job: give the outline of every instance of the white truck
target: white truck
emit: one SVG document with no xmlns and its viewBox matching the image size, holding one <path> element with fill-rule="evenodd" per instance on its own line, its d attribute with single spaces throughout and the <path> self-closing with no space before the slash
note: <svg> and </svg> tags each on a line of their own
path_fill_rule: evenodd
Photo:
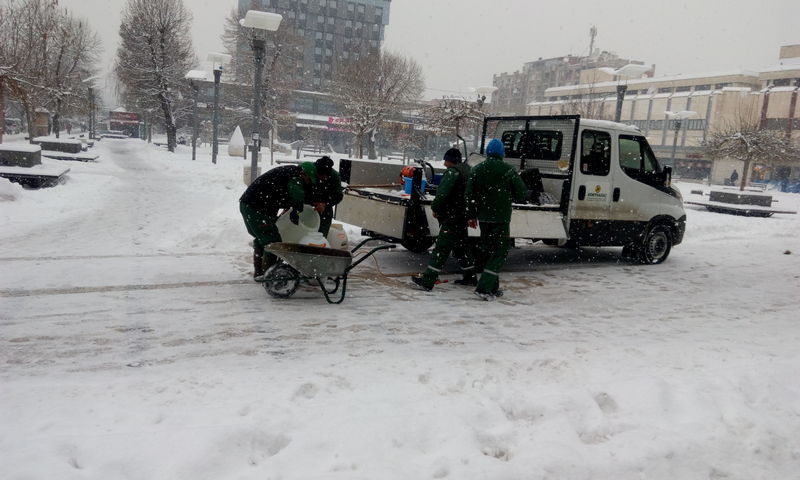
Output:
<svg viewBox="0 0 800 480">
<path fill-rule="evenodd" d="M 514 204 L 510 227 L 511 237 L 540 240 L 547 244 L 572 247 L 589 246 L 623 246 L 623 254 L 649 264 L 661 263 L 667 258 L 673 246 L 681 243 L 685 229 L 686 216 L 681 195 L 671 184 L 671 167 L 659 163 L 642 133 L 635 127 L 608 121 L 583 119 L 578 116 L 519 116 L 515 117 L 488 117 L 484 120 L 481 153 L 490 139 L 499 138 L 505 146 L 506 161 L 518 170 L 529 190 L 529 203 Z M 336 211 L 336 220 L 362 227 L 363 234 L 398 242 L 411 251 L 422 252 L 432 245 L 438 232 L 438 223 L 432 215 L 430 206 L 435 190 L 433 169 L 416 168 L 411 195 L 391 185 L 397 182 L 402 165 L 342 159 L 340 166 L 342 179 L 350 185 Z M 484 160 L 481 154 L 471 154 L 468 160 L 472 166 Z M 424 191 L 421 187 L 423 175 L 427 176 L 428 186 Z M 470 229 L 470 236 L 479 236 L 479 230 Z"/>
</svg>

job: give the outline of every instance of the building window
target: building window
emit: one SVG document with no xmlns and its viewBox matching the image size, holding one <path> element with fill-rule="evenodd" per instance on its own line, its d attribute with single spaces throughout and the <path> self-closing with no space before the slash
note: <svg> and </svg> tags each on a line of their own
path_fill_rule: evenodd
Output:
<svg viewBox="0 0 800 480">
<path fill-rule="evenodd" d="M 680 86 L 675 89 L 676 92 L 687 92 L 691 90 L 691 87 L 689 86 Z"/>
<path fill-rule="evenodd" d="M 359 14 L 363 14 L 365 11 L 365 7 L 363 4 L 359 4 L 357 7 L 357 11 Z"/>
<path fill-rule="evenodd" d="M 327 33 L 326 32 L 325 37 L 327 41 L 332 41 L 333 39 L 333 34 L 331 33 Z"/>
<path fill-rule="evenodd" d="M 694 91 L 702 91 L 709 90 L 711 89 L 711 85 L 707 84 L 703 85 L 698 85 L 694 87 Z"/>
<path fill-rule="evenodd" d="M 330 25 L 334 25 L 335 20 L 334 17 L 328 17 L 328 19 L 327 23 Z"/>
<path fill-rule="evenodd" d="M 663 87 L 658 89 L 658 93 L 671 93 L 673 92 L 673 88 L 671 87 Z"/>
</svg>

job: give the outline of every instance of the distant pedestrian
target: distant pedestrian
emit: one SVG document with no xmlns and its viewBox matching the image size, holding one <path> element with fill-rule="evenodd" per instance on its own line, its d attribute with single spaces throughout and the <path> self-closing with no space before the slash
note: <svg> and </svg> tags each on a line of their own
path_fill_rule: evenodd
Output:
<svg viewBox="0 0 800 480">
<path fill-rule="evenodd" d="M 469 226 L 473 228 L 480 224 L 481 248 L 485 264 L 474 294 L 484 300 L 490 301 L 503 294 L 499 287 L 499 273 L 505 263 L 509 249 L 510 222 L 513 202 L 524 202 L 526 191 L 524 183 L 514 167 L 504 162 L 505 151 L 502 142 L 493 138 L 488 144 L 485 151 L 486 159 L 472 169 L 466 189 L 466 197 L 469 222 Z"/>
<path fill-rule="evenodd" d="M 730 177 L 730 179 L 731 185 L 735 186 L 737 181 L 739 177 L 739 175 L 736 169 L 734 169 Z"/>
<path fill-rule="evenodd" d="M 68 135 L 72 134 L 71 133 L 72 125 L 70 122 L 67 122 L 66 125 L 66 130 Z"/>
<path fill-rule="evenodd" d="M 467 211 L 466 207 L 465 192 L 470 170 L 469 165 L 462 161 L 461 152 L 456 148 L 450 148 L 444 155 L 444 164 L 447 168 L 437 188 L 436 195 L 431 206 L 434 216 L 439 222 L 440 227 L 435 246 L 426 269 L 421 276 L 411 277 L 412 282 L 422 290 L 430 291 L 435 284 L 440 272 L 451 252 L 457 259 L 462 271 L 462 279 L 454 281 L 456 284 L 476 286 L 477 282 L 472 254 L 468 242 Z"/>
</svg>

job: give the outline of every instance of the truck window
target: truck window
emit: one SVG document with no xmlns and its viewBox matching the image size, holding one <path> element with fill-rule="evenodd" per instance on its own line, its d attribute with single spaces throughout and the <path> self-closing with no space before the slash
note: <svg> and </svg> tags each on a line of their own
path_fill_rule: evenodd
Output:
<svg viewBox="0 0 800 480">
<path fill-rule="evenodd" d="M 581 173 L 588 175 L 604 176 L 608 175 L 610 168 L 610 150 L 611 138 L 609 133 L 605 132 L 589 130 L 584 130 L 581 135 L 581 142 L 582 146 L 581 151 L 580 167 Z"/>
<path fill-rule="evenodd" d="M 552 130 L 528 130 L 523 137 L 520 155 L 527 159 L 542 160 L 560 160 L 562 151 L 563 132 Z"/>
<path fill-rule="evenodd" d="M 656 158 L 644 137 L 628 135 L 620 135 L 618 140 L 619 152 L 619 160 L 622 170 L 629 176 L 644 183 L 650 184 L 656 186 L 663 183 L 659 176 L 661 169 Z"/>
<path fill-rule="evenodd" d="M 506 157 L 511 158 L 522 158 L 536 160 L 559 160 L 561 157 L 563 133 L 559 131 L 549 130 L 532 130 L 524 131 L 521 130 L 517 131 L 507 131 L 503 132 L 501 139 L 505 149 Z"/>
</svg>

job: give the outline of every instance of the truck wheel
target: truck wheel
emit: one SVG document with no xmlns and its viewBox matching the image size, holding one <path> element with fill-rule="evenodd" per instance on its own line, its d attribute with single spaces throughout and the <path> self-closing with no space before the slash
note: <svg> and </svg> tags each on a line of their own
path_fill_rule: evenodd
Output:
<svg viewBox="0 0 800 480">
<path fill-rule="evenodd" d="M 294 294 L 298 287 L 299 283 L 297 271 L 288 265 L 282 263 L 272 267 L 267 273 L 264 283 L 264 287 L 269 295 L 278 298 L 288 298 Z"/>
<path fill-rule="evenodd" d="M 660 264 L 667 258 L 671 250 L 672 244 L 672 235 L 668 227 L 661 225 L 653 225 L 646 233 L 639 248 L 639 258 L 642 263 L 647 264 Z"/>
<path fill-rule="evenodd" d="M 414 238 L 406 238 L 401 241 L 401 245 L 408 250 L 414 253 L 423 253 L 427 252 L 430 247 L 434 244 L 435 240 L 430 237 L 418 237 Z"/>
</svg>

